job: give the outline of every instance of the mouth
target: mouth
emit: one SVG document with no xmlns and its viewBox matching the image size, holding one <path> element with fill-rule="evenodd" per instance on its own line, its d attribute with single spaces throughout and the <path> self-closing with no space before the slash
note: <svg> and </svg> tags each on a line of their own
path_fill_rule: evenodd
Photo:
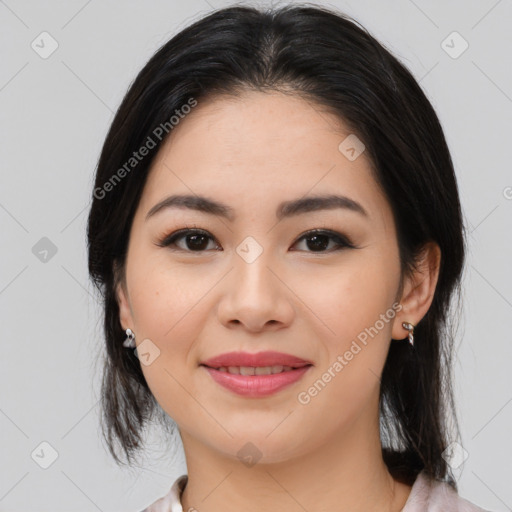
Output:
<svg viewBox="0 0 512 512">
<path fill-rule="evenodd" d="M 280 354 L 281 361 L 285 360 L 289 364 L 276 364 L 275 353 L 261 353 L 257 355 L 239 354 L 233 358 L 233 354 L 223 356 L 224 360 L 215 359 L 199 365 L 207 371 L 213 381 L 224 389 L 236 394 L 245 398 L 262 398 L 276 393 L 298 382 L 309 370 L 314 365 L 304 360 Z M 247 359 L 260 358 L 260 363 L 249 364 Z M 228 356 L 232 364 L 225 364 Z M 240 364 L 240 359 L 243 359 L 243 365 Z M 236 360 L 240 365 L 234 364 Z"/>
<path fill-rule="evenodd" d="M 254 375 L 252 368 L 265 372 L 256 374 L 280 373 L 284 370 L 287 371 L 313 364 L 312 362 L 290 354 L 272 351 L 267 351 L 256 353 L 244 352 L 243 351 L 224 353 L 201 362 L 202 365 L 221 371 L 225 370 L 230 373 L 236 373 L 237 368 L 239 374 L 248 375 Z"/>
<path fill-rule="evenodd" d="M 237 375 L 249 376 L 272 375 L 293 371 L 302 368 L 311 366 L 313 364 L 305 363 L 303 365 L 289 366 L 284 365 L 262 366 L 223 366 L 215 367 L 202 364 L 202 366 L 221 372 Z"/>
<path fill-rule="evenodd" d="M 243 352 L 232 352 L 212 358 L 198 365 L 205 369 L 216 383 L 232 392 L 245 397 L 265 397 L 277 392 L 299 381 L 313 365 L 312 363 L 292 355 L 274 352 L 262 352 L 255 354 Z"/>
</svg>

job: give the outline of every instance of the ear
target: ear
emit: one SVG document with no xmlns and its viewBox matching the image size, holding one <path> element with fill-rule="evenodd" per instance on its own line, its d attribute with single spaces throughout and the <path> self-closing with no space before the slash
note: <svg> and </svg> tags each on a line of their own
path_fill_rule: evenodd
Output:
<svg viewBox="0 0 512 512">
<path fill-rule="evenodd" d="M 437 243 L 431 241 L 426 243 L 421 252 L 417 266 L 417 269 L 412 276 L 405 277 L 402 296 L 400 302 L 402 308 L 396 316 L 392 331 L 392 338 L 398 340 L 406 338 L 408 334 L 407 330 L 403 328 L 402 322 L 409 322 L 416 326 L 428 311 L 433 300 L 434 294 L 438 279 L 441 260 L 441 251 Z"/>
<path fill-rule="evenodd" d="M 123 330 L 130 328 L 134 331 L 134 325 L 132 312 L 128 294 L 126 287 L 126 283 L 124 271 L 120 270 L 116 262 L 114 266 L 114 271 L 115 277 L 114 281 L 115 285 L 115 293 L 119 308 L 119 318 L 121 326 Z"/>
</svg>

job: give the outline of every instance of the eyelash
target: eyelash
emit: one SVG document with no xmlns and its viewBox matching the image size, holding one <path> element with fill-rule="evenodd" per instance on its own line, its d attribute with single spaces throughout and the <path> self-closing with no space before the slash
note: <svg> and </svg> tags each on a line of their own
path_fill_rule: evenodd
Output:
<svg viewBox="0 0 512 512">
<path fill-rule="evenodd" d="M 334 249 L 319 251 L 302 251 L 316 254 L 336 252 L 344 248 L 349 248 L 353 249 L 357 248 L 348 237 L 338 232 L 326 229 L 314 229 L 306 232 L 299 237 L 294 244 L 295 244 L 302 240 L 315 235 L 325 235 L 337 243 L 338 248 L 333 250 Z M 208 237 L 219 245 L 217 241 L 207 231 L 200 229 L 187 227 L 174 232 L 166 236 L 155 245 L 168 248 L 178 240 L 185 237 L 190 234 L 194 235 L 204 235 Z M 179 249 L 170 249 L 173 250 L 194 253 L 203 253 L 208 251 L 206 250 L 194 251 L 193 250 L 177 248 Z"/>
</svg>

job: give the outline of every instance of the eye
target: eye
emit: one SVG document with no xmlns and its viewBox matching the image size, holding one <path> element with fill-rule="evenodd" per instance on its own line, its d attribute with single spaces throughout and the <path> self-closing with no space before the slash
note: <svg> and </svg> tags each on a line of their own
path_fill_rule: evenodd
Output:
<svg viewBox="0 0 512 512">
<path fill-rule="evenodd" d="M 175 246 L 182 250 L 189 252 L 203 252 L 208 249 L 208 245 L 211 240 L 216 243 L 216 249 L 220 247 L 214 238 L 206 231 L 199 229 L 185 228 L 172 233 L 156 244 L 161 247 L 168 247 Z M 339 233 L 333 231 L 322 229 L 315 229 L 304 234 L 293 244 L 296 245 L 302 241 L 306 241 L 306 247 L 311 250 L 305 252 L 333 252 L 345 248 L 356 248 L 348 237 Z M 332 241 L 335 247 L 330 246 Z M 183 240 L 183 245 L 178 244 Z M 332 250 L 325 250 L 330 248 Z"/>
<path fill-rule="evenodd" d="M 301 236 L 296 243 L 296 244 L 303 240 L 307 241 L 305 246 L 313 250 L 306 252 L 333 252 L 345 248 L 355 248 L 355 247 L 348 237 L 336 232 L 328 230 L 315 229 L 308 232 Z M 332 250 L 326 251 L 331 241 L 334 241 L 334 251 Z"/>
<path fill-rule="evenodd" d="M 199 229 L 194 229 L 186 228 L 175 232 L 161 240 L 157 245 L 164 247 L 169 247 L 175 245 L 177 245 L 179 249 L 191 252 L 203 252 L 208 246 L 208 240 L 215 240 L 207 232 Z M 185 239 L 184 246 L 180 247 L 176 242 L 182 239 Z"/>
</svg>

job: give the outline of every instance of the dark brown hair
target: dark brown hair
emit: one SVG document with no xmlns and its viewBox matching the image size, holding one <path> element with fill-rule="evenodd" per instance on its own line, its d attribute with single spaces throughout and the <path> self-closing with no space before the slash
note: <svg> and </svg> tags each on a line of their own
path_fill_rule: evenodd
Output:
<svg viewBox="0 0 512 512">
<path fill-rule="evenodd" d="M 125 336 L 120 324 L 115 285 L 122 276 L 131 224 L 152 162 L 165 137 L 156 141 L 156 148 L 114 183 L 112 177 L 151 136 L 154 140 L 155 127 L 165 125 L 182 105 L 220 94 L 239 94 L 242 90 L 277 91 L 298 95 L 336 114 L 364 143 L 377 180 L 388 200 L 394 216 L 403 276 L 412 271 L 423 246 L 431 240 L 439 245 L 442 255 L 439 277 L 431 308 L 415 329 L 415 345 L 392 340 L 381 380 L 380 396 L 381 432 L 384 459 L 394 477 L 410 484 L 421 469 L 457 488 L 443 453 L 449 443 L 459 438 L 451 380 L 451 365 L 454 336 L 450 320 L 454 294 L 460 295 L 460 282 L 465 256 L 465 235 L 454 168 L 438 117 L 420 86 L 404 65 L 354 20 L 341 13 L 317 6 L 294 4 L 273 11 L 237 6 L 214 11 L 178 33 L 155 53 L 130 86 L 112 122 L 99 159 L 88 223 L 89 272 L 103 299 L 106 351 L 102 392 L 102 424 L 109 449 L 117 462 L 129 461 L 142 446 L 142 432 L 158 406 L 144 378 L 138 358 L 121 344 Z"/>
</svg>

